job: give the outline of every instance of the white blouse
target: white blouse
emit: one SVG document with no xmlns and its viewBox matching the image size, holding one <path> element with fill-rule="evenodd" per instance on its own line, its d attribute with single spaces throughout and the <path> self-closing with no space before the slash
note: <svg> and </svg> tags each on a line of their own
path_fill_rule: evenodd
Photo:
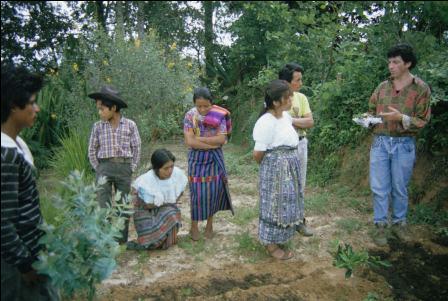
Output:
<svg viewBox="0 0 448 301">
<path fill-rule="evenodd" d="M 282 117 L 278 119 L 270 113 L 266 113 L 259 118 L 256 123 L 253 130 L 253 138 L 255 142 L 254 151 L 265 151 L 280 146 L 287 146 L 296 147 L 299 141 L 297 134 L 292 124 L 292 118 L 288 112 L 284 111 Z"/>
<path fill-rule="evenodd" d="M 167 179 L 161 180 L 155 173 L 153 169 L 138 177 L 132 185 L 136 190 L 139 197 L 147 204 L 152 204 L 156 206 L 160 206 L 164 204 L 175 203 L 177 199 L 186 188 L 187 178 L 182 170 L 175 166 L 172 175 Z"/>
</svg>

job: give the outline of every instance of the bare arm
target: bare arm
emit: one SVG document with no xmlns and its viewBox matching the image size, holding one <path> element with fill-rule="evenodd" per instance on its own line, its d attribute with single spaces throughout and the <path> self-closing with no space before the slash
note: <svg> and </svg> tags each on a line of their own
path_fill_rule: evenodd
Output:
<svg viewBox="0 0 448 301">
<path fill-rule="evenodd" d="M 190 147 L 194 149 L 202 149 L 206 150 L 211 149 L 215 149 L 219 147 L 220 146 L 214 146 L 201 141 L 196 137 L 191 129 L 187 132 L 184 132 L 184 136 L 185 144 Z"/>
<path fill-rule="evenodd" d="M 298 128 L 304 129 L 306 128 L 310 128 L 314 126 L 314 122 L 313 118 L 312 113 L 307 113 L 309 114 L 305 114 L 303 118 L 292 118 L 293 122 L 292 122 L 294 127 L 297 129 Z"/>
<path fill-rule="evenodd" d="M 218 135 L 210 137 L 197 137 L 197 139 L 201 142 L 214 146 L 222 146 L 226 141 L 226 135 L 224 134 L 218 134 Z"/>
<path fill-rule="evenodd" d="M 259 165 L 264 157 L 265 153 L 264 151 L 263 151 L 253 151 L 253 157 L 255 161 L 256 161 Z"/>
</svg>

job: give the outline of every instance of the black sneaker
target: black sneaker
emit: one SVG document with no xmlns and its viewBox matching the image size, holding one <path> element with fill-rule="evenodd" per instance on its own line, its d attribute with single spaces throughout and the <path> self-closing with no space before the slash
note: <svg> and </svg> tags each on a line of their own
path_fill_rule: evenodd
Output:
<svg viewBox="0 0 448 301">
<path fill-rule="evenodd" d="M 314 235 L 313 231 L 309 228 L 303 223 L 300 224 L 296 226 L 296 231 L 300 233 L 302 235 L 308 237 L 310 237 Z"/>
</svg>

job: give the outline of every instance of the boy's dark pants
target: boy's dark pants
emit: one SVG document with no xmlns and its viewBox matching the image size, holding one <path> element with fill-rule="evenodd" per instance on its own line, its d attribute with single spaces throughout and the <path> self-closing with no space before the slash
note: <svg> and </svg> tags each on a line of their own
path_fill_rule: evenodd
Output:
<svg viewBox="0 0 448 301">
<path fill-rule="evenodd" d="M 106 183 L 100 186 L 97 195 L 99 204 L 103 208 L 107 207 L 107 204 L 111 205 L 112 193 L 112 185 L 114 186 L 115 192 L 121 191 L 121 197 L 119 202 L 123 203 L 125 198 L 130 192 L 132 178 L 131 159 L 125 158 L 112 158 L 108 159 L 101 159 L 96 171 L 96 179 L 98 183 L 100 177 L 106 177 Z M 119 243 L 126 243 L 128 239 L 129 215 L 124 215 L 126 219 L 124 228 L 122 231 L 122 237 L 119 241 Z"/>
</svg>

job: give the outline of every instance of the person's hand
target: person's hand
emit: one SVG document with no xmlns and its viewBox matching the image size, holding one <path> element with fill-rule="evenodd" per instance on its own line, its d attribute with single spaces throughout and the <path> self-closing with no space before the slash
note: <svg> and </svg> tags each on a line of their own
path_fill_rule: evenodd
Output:
<svg viewBox="0 0 448 301">
<path fill-rule="evenodd" d="M 390 106 L 388 106 L 388 109 L 392 112 L 383 113 L 385 112 L 381 112 L 377 115 L 383 117 L 384 120 L 393 121 L 401 121 L 402 119 L 402 115 L 400 111 Z"/>
<path fill-rule="evenodd" d="M 293 111 L 297 117 L 298 115 L 299 117 L 299 108 L 297 107 L 293 107 Z"/>
<path fill-rule="evenodd" d="M 45 280 L 45 276 L 37 274 L 36 270 L 32 269 L 32 270 L 26 273 L 22 273 L 22 277 L 24 281 L 27 286 L 33 286 Z"/>
</svg>

